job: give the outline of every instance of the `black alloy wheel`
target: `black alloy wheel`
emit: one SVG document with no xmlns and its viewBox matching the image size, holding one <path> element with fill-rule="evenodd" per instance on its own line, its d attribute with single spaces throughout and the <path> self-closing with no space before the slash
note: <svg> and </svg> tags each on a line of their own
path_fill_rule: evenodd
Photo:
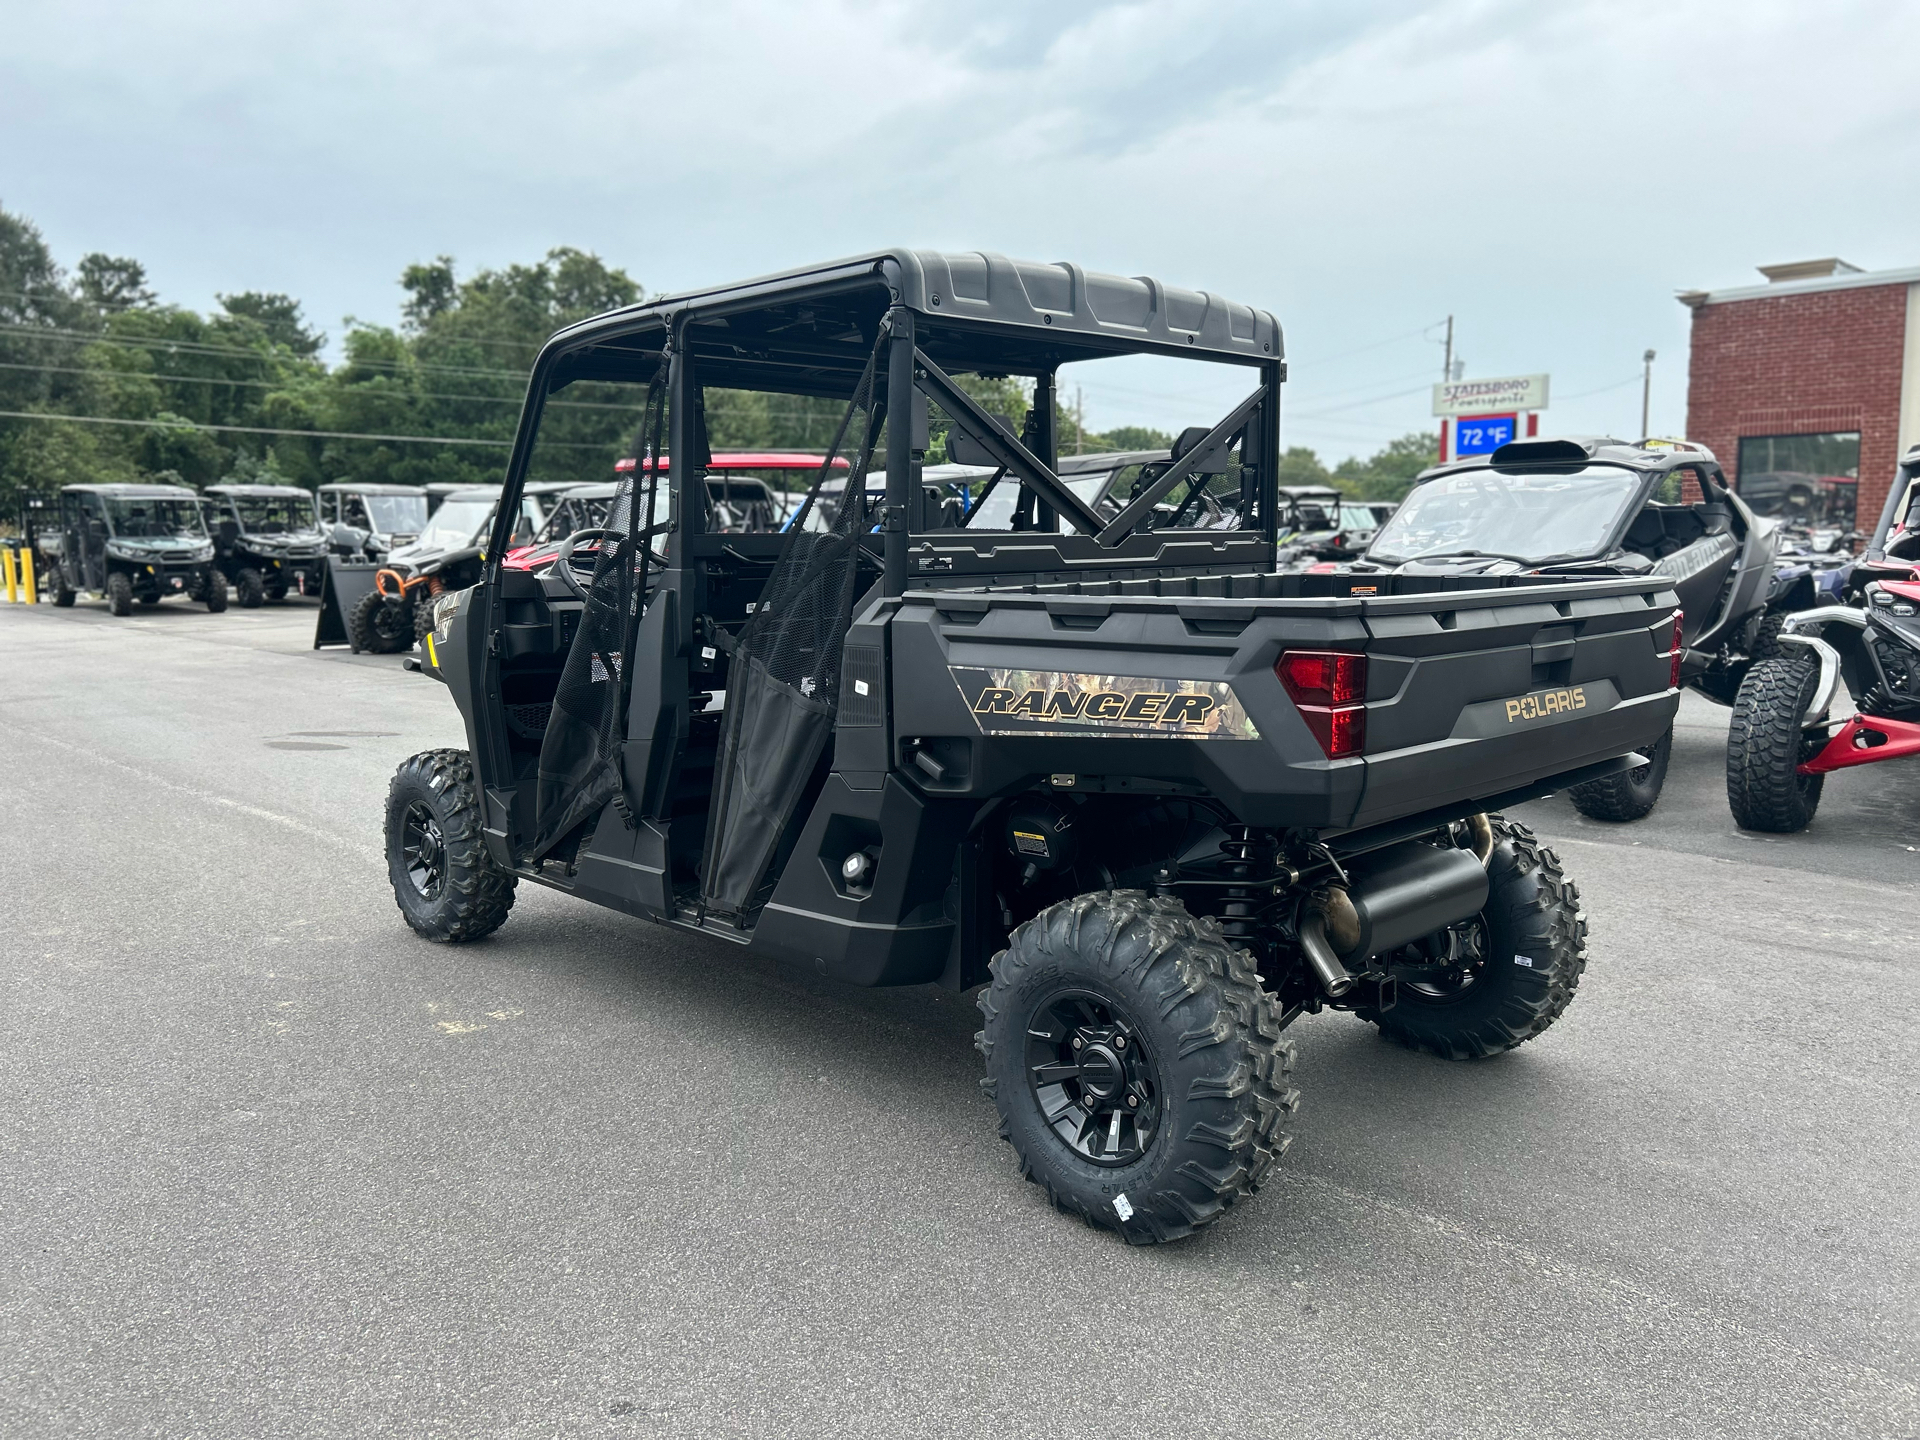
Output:
<svg viewBox="0 0 1920 1440">
<path fill-rule="evenodd" d="M 403 821 L 401 844 L 407 877 L 422 900 L 431 902 L 440 899 L 446 884 L 446 847 L 438 820 L 423 802 L 415 801 L 408 807 Z"/>
<path fill-rule="evenodd" d="M 1558 857 L 1521 824 L 1492 815 L 1494 846 L 1488 859 L 1489 895 L 1480 913 L 1383 958 L 1394 981 L 1389 1008 L 1362 1004 L 1356 1014 L 1378 1026 L 1385 1037 L 1407 1047 L 1462 1061 L 1497 1055 L 1542 1034 L 1562 1015 L 1573 999 L 1586 964 L 1586 923 L 1575 885 L 1565 875 Z"/>
<path fill-rule="evenodd" d="M 1158 1069 L 1137 1027 L 1121 1009 L 1091 991 L 1068 988 L 1042 1000 L 1027 1023 L 1027 1073 L 1037 1105 L 1056 1136 L 1079 1157 L 1099 1166 L 1121 1167 L 1140 1159 L 1151 1147 L 1159 1125 L 1161 1085 Z"/>
<path fill-rule="evenodd" d="M 1193 916 L 1175 899 L 1116 889 L 1057 902 L 1017 928 L 991 964 L 992 982 L 977 998 L 984 1024 L 976 1039 L 988 1073 L 983 1081 L 1024 1177 L 1041 1187 L 1054 1207 L 1138 1244 L 1161 1243 L 1189 1235 L 1261 1188 L 1289 1141 L 1284 1125 L 1298 1104 L 1289 1080 L 1294 1051 L 1283 1039 L 1279 1001 L 1263 987 L 1252 955 L 1231 945 L 1216 920 Z"/>
<path fill-rule="evenodd" d="M 1414 999 L 1421 1003 L 1441 1005 L 1457 1002 L 1486 974 L 1490 947 L 1484 917 L 1477 916 L 1407 946 L 1393 958 L 1391 970 L 1403 998 Z"/>
<path fill-rule="evenodd" d="M 419 753 L 399 766 L 389 790 L 385 821 L 385 850 L 395 901 L 409 926 L 428 940 L 451 943 L 472 942 L 492 933 L 505 921 L 513 903 L 517 876 L 496 866 L 487 852 L 482 829 L 482 804 L 469 755 L 465 751 L 446 749 Z"/>
</svg>

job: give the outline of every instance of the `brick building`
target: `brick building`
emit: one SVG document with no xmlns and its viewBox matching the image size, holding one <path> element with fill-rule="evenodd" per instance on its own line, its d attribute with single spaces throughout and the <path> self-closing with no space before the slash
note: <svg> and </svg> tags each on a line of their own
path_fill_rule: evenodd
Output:
<svg viewBox="0 0 1920 1440">
<path fill-rule="evenodd" d="M 1868 273 L 1835 259 L 1760 267 L 1767 284 L 1678 295 L 1692 314 L 1687 436 L 1711 447 L 1750 504 L 1764 513 L 1793 515 L 1817 524 L 1874 526 L 1901 453 L 1920 439 L 1920 267 Z"/>
</svg>

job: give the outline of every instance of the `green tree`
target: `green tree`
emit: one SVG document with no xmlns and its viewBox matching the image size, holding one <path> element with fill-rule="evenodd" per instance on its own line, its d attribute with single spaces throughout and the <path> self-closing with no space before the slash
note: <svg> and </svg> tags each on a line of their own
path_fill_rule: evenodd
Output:
<svg viewBox="0 0 1920 1440">
<path fill-rule="evenodd" d="M 153 304 L 158 298 L 148 286 L 144 266 L 137 260 L 94 252 L 83 257 L 76 266 L 73 287 L 75 294 L 92 307 L 106 312 Z"/>
<path fill-rule="evenodd" d="M 1278 467 L 1278 483 L 1283 486 L 1326 486 L 1334 483 L 1332 476 L 1315 451 L 1305 446 L 1291 446 L 1282 451 Z"/>
<path fill-rule="evenodd" d="M 309 360 L 317 356 L 326 343 L 326 334 L 307 329 L 299 302 L 286 295 L 277 293 L 243 292 L 233 295 L 217 295 L 227 315 L 238 320 L 252 321 L 270 344 L 283 347 L 294 356 Z"/>
<path fill-rule="evenodd" d="M 1406 495 L 1418 473 L 1438 462 L 1438 432 L 1411 432 L 1392 441 L 1365 461 L 1353 458 L 1341 462 L 1333 471 L 1333 482 L 1344 491 L 1361 499 L 1398 501 Z"/>
</svg>

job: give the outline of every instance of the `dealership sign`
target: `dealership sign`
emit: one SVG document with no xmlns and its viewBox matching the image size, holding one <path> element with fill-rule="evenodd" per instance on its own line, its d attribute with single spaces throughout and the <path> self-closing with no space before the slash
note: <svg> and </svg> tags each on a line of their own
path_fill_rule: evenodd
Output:
<svg viewBox="0 0 1920 1440">
<path fill-rule="evenodd" d="M 1438 383 L 1433 388 L 1433 413 L 1436 417 L 1483 416 L 1512 412 L 1542 411 L 1548 406 L 1549 375 L 1544 374 Z"/>
</svg>

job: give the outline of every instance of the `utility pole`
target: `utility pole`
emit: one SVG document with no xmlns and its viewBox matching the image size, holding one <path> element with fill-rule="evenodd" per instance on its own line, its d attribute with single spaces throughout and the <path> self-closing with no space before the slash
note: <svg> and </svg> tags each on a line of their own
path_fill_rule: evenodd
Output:
<svg viewBox="0 0 1920 1440">
<path fill-rule="evenodd" d="M 1649 433 L 1651 367 L 1657 355 L 1653 349 L 1646 349 L 1643 358 L 1644 369 L 1643 376 L 1643 402 L 1640 435 L 1643 440 Z"/>
<path fill-rule="evenodd" d="M 1443 383 L 1450 383 L 1454 380 L 1453 369 L 1453 344 L 1454 316 L 1450 314 L 1446 321 L 1445 350 L 1443 362 Z"/>
</svg>

